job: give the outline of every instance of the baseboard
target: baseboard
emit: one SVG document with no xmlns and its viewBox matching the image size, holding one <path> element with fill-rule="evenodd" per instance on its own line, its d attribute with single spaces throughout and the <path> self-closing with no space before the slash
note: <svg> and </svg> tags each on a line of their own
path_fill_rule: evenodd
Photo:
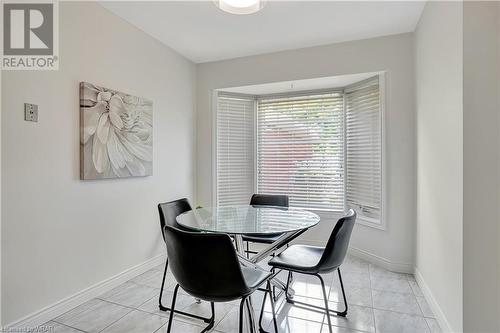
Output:
<svg viewBox="0 0 500 333">
<path fill-rule="evenodd" d="M 362 259 L 381 267 L 387 270 L 394 272 L 410 274 L 414 273 L 413 265 L 409 263 L 405 263 L 395 262 L 382 257 L 361 249 L 353 247 L 349 247 L 348 253 L 356 257 Z"/>
<path fill-rule="evenodd" d="M 348 252 L 351 255 L 388 270 L 394 272 L 402 273 L 413 274 L 413 264 L 407 263 L 403 263 L 395 262 L 361 249 L 354 247 L 349 247 Z M 312 245 L 317 246 L 325 246 L 324 242 L 313 240 L 301 239 L 297 242 L 304 244 Z"/>
<path fill-rule="evenodd" d="M 69 310 L 90 300 L 147 271 L 152 268 L 165 262 L 165 254 L 160 254 L 140 264 L 126 270 L 116 275 L 87 288 L 44 308 L 34 312 L 18 320 L 9 324 L 3 328 L 8 331 L 17 328 L 35 328 L 61 315 Z"/>
<path fill-rule="evenodd" d="M 414 271 L 415 278 L 429 306 L 433 312 L 443 332 L 453 332 L 450 324 L 441 308 L 432 293 L 425 281 L 419 270 L 415 266 Z"/>
</svg>

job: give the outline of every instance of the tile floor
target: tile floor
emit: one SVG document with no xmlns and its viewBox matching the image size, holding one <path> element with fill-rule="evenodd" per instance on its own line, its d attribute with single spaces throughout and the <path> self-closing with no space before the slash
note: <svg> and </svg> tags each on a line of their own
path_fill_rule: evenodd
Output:
<svg viewBox="0 0 500 333">
<path fill-rule="evenodd" d="M 343 277 L 349 304 L 349 311 L 346 318 L 331 316 L 334 333 L 361 332 L 440 332 L 440 328 L 424 298 L 414 278 L 410 275 L 393 273 L 353 257 L 348 257 L 342 267 Z M 98 333 L 141 333 L 166 332 L 169 315 L 158 310 L 158 297 L 163 268 L 159 266 L 82 305 L 75 308 L 45 324 L 54 333 L 75 333 L 79 332 Z M 279 332 L 315 333 L 320 332 L 328 332 L 325 315 L 293 306 L 280 299 L 277 305 Z M 313 304 L 322 305 L 322 295 L 319 282 L 316 278 L 297 274 L 294 278 L 293 287 L 296 293 L 296 298 Z M 226 333 L 238 332 L 238 302 L 231 303 L 220 303 L 216 305 L 216 322 L 213 332 Z M 204 316 L 209 316 L 210 310 L 208 303 L 196 304 L 193 298 L 184 293 L 180 293 L 177 302 L 177 308 Z M 329 299 L 331 308 L 342 308 L 340 287 L 337 274 L 324 275 L 328 287 Z M 180 333 L 200 332 L 204 323 L 178 315 L 174 317 L 173 332 Z M 169 272 L 164 295 L 164 303 L 169 305 L 175 283 L 173 276 Z M 253 302 L 257 317 L 262 300 L 262 292 L 256 292 Z M 264 322 L 269 332 L 273 332 L 270 313 L 266 312 Z M 270 311 L 269 302 L 265 310 Z"/>
</svg>

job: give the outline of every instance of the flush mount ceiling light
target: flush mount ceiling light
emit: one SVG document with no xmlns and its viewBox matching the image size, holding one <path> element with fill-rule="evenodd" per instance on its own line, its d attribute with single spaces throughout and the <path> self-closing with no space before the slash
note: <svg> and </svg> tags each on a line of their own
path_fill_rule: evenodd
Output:
<svg viewBox="0 0 500 333">
<path fill-rule="evenodd" d="M 263 8 L 265 4 L 265 0 L 214 0 L 217 7 L 226 12 L 233 14 L 243 15 L 247 14 L 251 14 L 257 12 Z"/>
</svg>

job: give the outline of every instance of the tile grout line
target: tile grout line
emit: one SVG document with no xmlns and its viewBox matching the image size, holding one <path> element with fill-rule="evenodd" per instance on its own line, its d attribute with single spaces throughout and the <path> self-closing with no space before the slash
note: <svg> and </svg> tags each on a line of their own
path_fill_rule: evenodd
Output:
<svg viewBox="0 0 500 333">
<path fill-rule="evenodd" d="M 430 333 L 431 329 L 427 319 L 435 319 L 430 317 L 426 317 L 423 313 L 421 305 L 418 301 L 418 297 L 414 290 L 411 286 L 410 281 L 411 275 L 405 274 L 405 280 L 409 285 L 412 293 L 407 293 L 395 291 L 372 289 L 373 285 L 372 277 L 374 272 L 370 264 L 368 267 L 368 276 L 371 299 L 371 306 L 356 305 L 356 307 L 370 309 L 373 316 L 374 324 L 374 332 L 377 332 L 376 321 L 374 314 L 375 309 L 424 319 L 426 326 Z M 373 294 L 375 291 L 385 292 L 389 292 L 397 294 L 411 295 L 415 300 L 422 315 L 413 314 L 390 310 L 375 308 Z M 167 320 L 167 321 L 152 333 L 158 332 L 168 323 L 168 316 L 164 316 L 155 312 L 140 309 L 138 308 L 158 297 L 158 295 L 153 296 L 135 307 L 125 305 L 101 298 L 100 295 L 94 299 L 126 308 L 130 310 L 122 316 L 105 327 L 100 332 L 104 331 L 134 311 L 139 311 L 154 316 L 160 317 Z M 211 332 L 217 331 L 217 326 L 228 317 L 235 307 L 231 303 L 226 303 L 232 308 L 225 312 L 210 331 Z M 324 314 L 321 322 L 306 319 L 294 316 L 289 317 L 306 322 L 316 323 L 321 324 L 320 332 L 323 333 L 326 320 L 325 316 L 330 314 Z M 330 304 L 330 300 L 335 281 L 335 274 L 333 274 L 327 295 L 327 300 Z M 181 317 L 173 320 L 184 324 L 200 327 L 202 325 L 185 320 Z M 159 291 L 159 289 L 150 285 L 135 282 L 131 280 L 126 281 L 136 285 L 145 286 Z M 58 324 L 83 332 L 85 331 L 60 322 L 54 318 L 52 321 Z M 312 296 L 306 296 L 296 295 L 301 297 L 310 298 L 313 300 L 323 300 L 323 298 L 319 298 Z M 332 327 L 338 327 L 356 331 L 362 331 L 346 327 L 332 324 Z M 171 285 L 165 287 L 165 292 L 172 292 L 167 290 Z M 193 304 L 180 308 L 182 310 L 187 308 Z M 340 306 L 340 302 L 335 302 L 331 302 Z M 272 319 L 268 326 L 272 327 Z M 287 303 L 284 301 L 282 305 Z M 270 314 L 270 312 L 264 312 Z"/>
<path fill-rule="evenodd" d="M 160 326 L 159 328 L 152 332 L 152 333 L 156 333 L 157 332 L 161 329 L 166 325 L 168 325 L 169 321 L 167 318 L 167 322 Z"/>
<path fill-rule="evenodd" d="M 152 315 L 159 316 L 157 317 L 165 318 L 164 316 L 158 315 L 160 314 L 150 312 L 145 310 L 130 306 L 125 305 L 105 299 L 97 298 L 98 299 L 104 302 L 123 307 L 132 310 L 126 314 L 128 314 L 135 310 L 140 312 L 145 313 Z M 141 306 L 148 302 L 152 299 L 156 297 L 157 296 L 154 296 L 145 302 L 140 305 Z M 122 316 L 120 319 L 123 318 Z"/>
<path fill-rule="evenodd" d="M 214 312 L 215 316 L 214 321 L 214 325 L 213 330 L 218 325 L 219 325 L 222 320 L 235 308 L 235 306 L 228 304 L 231 302 L 218 302 L 220 303 L 227 304 L 232 308 L 224 314 L 219 320 L 215 320 L 217 319 L 217 309 L 214 308 Z M 196 326 L 203 327 L 202 323 L 198 324 L 188 321 L 188 319 L 182 319 L 186 317 L 181 315 L 179 316 L 177 320 L 187 324 L 195 325 Z M 196 303 L 192 303 L 192 304 L 186 306 L 180 309 L 180 311 L 185 311 L 187 308 Z M 217 303 L 215 303 L 214 306 L 215 307 Z M 175 313 L 174 315 L 174 321 L 175 319 Z"/>
<path fill-rule="evenodd" d="M 80 332 L 88 333 L 88 332 L 78 328 L 65 324 L 58 322 L 54 320 L 50 320 L 50 321 L 46 323 L 53 322 L 63 326 L 73 329 Z"/>
<path fill-rule="evenodd" d="M 101 330 L 98 332 L 102 332 L 126 316 L 131 313 L 134 309 L 133 309 L 126 307 L 131 310 L 129 311 L 125 314 L 105 327 Z"/>
<path fill-rule="evenodd" d="M 368 331 L 362 330 L 349 328 L 349 327 L 340 326 L 333 324 L 331 325 L 334 327 L 338 327 L 338 328 L 350 330 L 356 332 L 360 332 L 371 333 Z M 341 303 L 341 302 L 330 301 L 330 295 L 332 288 L 333 290 L 333 285 L 335 281 L 335 277 L 333 277 L 329 293 L 328 298 L 328 302 L 330 303 L 334 303 L 338 305 L 342 304 Z M 372 314 L 373 312 L 373 308 L 368 306 L 356 305 L 354 306 L 358 307 L 367 308 L 372 310 Z M 323 322 L 324 325 L 322 325 L 321 333 L 323 333 L 323 326 L 328 324 L 324 322 Z M 324 318 L 324 321 L 325 321 L 326 318 Z M 333 275 L 334 276 L 335 276 L 334 272 Z M 373 306 L 373 302 L 372 300 L 372 304 Z"/>
<path fill-rule="evenodd" d="M 117 305 L 127 309 L 130 310 L 122 316 L 112 322 L 99 331 L 97 332 L 101 332 L 103 331 L 112 325 L 126 316 L 136 309 L 128 306 L 126 306 L 116 303 L 112 302 L 102 299 L 96 297 L 95 299 L 97 299 L 103 302 L 108 303 L 115 305 Z M 68 326 L 68 325 L 59 322 L 54 319 L 53 321 L 54 321 L 60 324 Z M 69 311 L 71 311 L 70 309 Z M 84 312 L 86 312 L 85 310 Z"/>
<path fill-rule="evenodd" d="M 327 302 L 330 303 L 330 297 L 335 281 L 335 273 L 332 273 L 332 280 L 330 284 L 330 286 L 327 297 Z M 325 325 L 328 326 L 328 319 L 325 317 L 331 315 L 329 313 L 325 313 L 324 317 L 323 315 L 323 320 L 320 332 L 323 333 L 323 328 Z M 336 326 L 334 325 L 332 324 L 332 326 Z M 329 333 L 329 330 L 328 331 Z"/>
<path fill-rule="evenodd" d="M 372 308 L 371 310 L 373 317 L 374 329 L 374 333 L 377 333 L 377 323 L 375 314 L 374 299 L 372 284 L 372 280 L 371 267 L 372 266 L 368 265 L 368 276 L 370 287 L 370 291 Z"/>
<path fill-rule="evenodd" d="M 98 297 L 96 299 L 112 304 L 120 306 L 131 309 L 128 313 L 121 317 L 104 328 L 101 332 L 135 310 L 138 311 L 163 318 L 167 319 L 167 324 L 169 317 L 161 315 L 157 313 L 147 311 L 139 308 L 140 307 L 158 296 L 159 295 L 155 295 L 145 301 L 136 307 L 134 307 L 122 304 Z M 174 321 L 179 321 L 185 324 L 201 327 L 201 325 L 185 320 L 184 321 L 182 316 L 176 319 L 174 316 Z M 217 323 L 214 327 L 219 324 L 222 319 L 226 317 L 229 312 L 228 310 L 223 316 Z M 130 282 L 134 284 L 143 286 L 144 285 L 129 280 L 126 282 Z M 180 310 L 182 311 L 192 305 L 192 304 L 184 306 Z M 183 295 L 190 297 L 189 293 Z M 168 292 L 173 293 L 165 289 L 164 292 Z M 169 311 L 165 311 L 166 314 Z M 164 326 L 163 324 L 160 328 Z M 155 289 L 160 289 L 156 288 L 152 288 Z M 182 293 L 181 291 L 178 292 Z"/>
<path fill-rule="evenodd" d="M 426 317 L 421 315 L 408 313 L 402 312 L 400 311 L 383 309 L 375 307 L 366 306 L 362 305 L 351 305 L 353 306 L 366 309 L 369 309 L 382 311 L 395 313 L 399 314 L 404 315 L 415 317 L 418 317 L 432 319 L 434 318 Z M 330 301 L 330 303 L 341 304 L 338 302 Z M 332 325 L 335 326 L 337 325 Z"/>
<path fill-rule="evenodd" d="M 418 304 L 417 298 L 422 296 L 420 296 L 416 295 L 410 285 L 411 293 L 407 293 L 396 291 L 387 290 L 375 289 L 371 289 L 372 291 L 372 299 L 373 309 L 377 309 L 377 310 L 394 312 L 396 313 L 403 314 L 420 317 L 433 319 L 432 317 L 428 317 L 424 315 L 419 303 Z M 374 306 L 373 299 L 373 291 L 388 293 L 392 293 L 396 294 L 403 295 L 413 296 L 415 300 L 417 303 L 418 307 L 422 314 L 421 315 L 417 314 L 402 312 L 394 310 L 390 310 L 379 308 Z M 405 281 L 409 282 L 409 274 L 406 274 Z M 371 282 L 371 273 L 370 275 L 370 284 Z"/>
<path fill-rule="evenodd" d="M 126 314 L 110 324 L 104 328 L 100 331 L 98 332 L 102 332 L 134 311 L 138 311 L 149 315 L 156 316 L 162 318 L 166 320 L 166 322 L 157 329 L 151 333 L 154 333 L 164 326 L 169 323 L 169 317 L 165 317 L 160 315 L 156 313 L 152 313 L 141 309 L 128 306 L 117 303 L 103 299 L 98 298 L 100 299 L 99 300 L 112 304 L 121 306 L 129 309 L 132 310 L 126 313 Z M 187 322 L 180 320 L 182 323 L 200 327 L 202 327 L 193 323 Z M 139 306 L 141 306 L 158 296 L 153 296 Z M 173 320 L 174 322 L 175 320 L 175 316 Z"/>
<path fill-rule="evenodd" d="M 102 332 L 126 316 L 135 311 L 137 311 L 162 318 L 166 318 L 155 313 L 153 313 L 137 308 L 125 305 L 111 301 L 105 299 L 97 298 L 95 298 L 104 302 L 123 307 L 128 309 L 131 310 L 124 315 L 108 325 L 100 331 L 98 332 Z M 142 303 L 138 306 L 141 306 L 152 299 L 156 297 L 157 296 L 152 296 L 154 297 L 149 298 L 146 302 Z M 168 323 L 168 319 L 167 317 L 167 321 Z"/>
<path fill-rule="evenodd" d="M 237 308 L 237 306 L 233 306 L 233 309 L 230 310 L 225 313 L 227 314 L 224 314 L 220 320 L 216 323 L 212 329 L 213 332 L 219 324 L 225 319 L 234 308 Z"/>
<path fill-rule="evenodd" d="M 427 329 L 428 327 L 429 332 L 432 332 L 432 330 L 425 316 L 424 315 L 424 320 L 426 324 Z M 417 296 L 414 290 L 410 284 L 410 287 L 415 298 L 417 298 Z M 423 315 L 423 311 L 417 299 L 417 303 Z M 408 283 L 410 283 L 410 279 L 409 276 L 407 277 Z M 420 285 L 419 287 L 417 282 L 417 285 L 420 289 Z"/>
</svg>

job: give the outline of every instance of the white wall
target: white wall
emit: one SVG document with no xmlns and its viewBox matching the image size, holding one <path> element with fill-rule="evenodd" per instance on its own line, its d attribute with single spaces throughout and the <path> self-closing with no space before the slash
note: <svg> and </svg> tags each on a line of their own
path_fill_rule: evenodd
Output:
<svg viewBox="0 0 500 333">
<path fill-rule="evenodd" d="M 425 8 L 415 33 L 417 140 L 417 217 L 416 274 L 427 297 L 443 328 L 458 332 L 462 330 L 462 254 L 463 148 L 462 63 L 462 4 L 458 2 L 428 2 Z"/>
<path fill-rule="evenodd" d="M 164 251 L 159 228 L 156 203 L 186 196 L 192 199 L 194 186 L 194 99 L 196 68 L 193 64 L 139 30 L 94 3 L 60 2 L 60 71 L 9 71 L 2 73 L 2 246 L 3 322 L 7 324 L 149 259 Z M 113 180 L 79 181 L 79 82 L 84 80 L 151 99 L 154 104 L 154 173 L 153 177 Z M 31 102 L 39 105 L 39 123 L 30 123 L 23 120 L 23 102 Z"/>
<path fill-rule="evenodd" d="M 387 227 L 385 231 L 358 225 L 353 235 L 351 245 L 361 250 L 361 254 L 365 251 L 376 256 L 381 263 L 394 269 L 406 271 L 412 269 L 414 254 L 415 192 L 414 105 L 413 64 L 413 38 L 411 33 L 392 36 L 268 54 L 198 65 L 197 94 L 197 192 L 200 205 L 212 205 L 212 121 L 211 96 L 213 89 L 294 80 L 377 71 L 386 71 L 387 91 L 386 117 L 385 121 L 387 142 L 386 153 L 387 192 L 388 196 L 386 209 Z M 311 242 L 324 243 L 333 228 L 334 218 L 323 218 L 319 225 L 306 233 L 304 237 Z"/>
<path fill-rule="evenodd" d="M 500 332 L 498 317 L 500 313 L 498 294 L 500 279 L 496 265 L 499 253 L 498 238 L 499 213 L 497 208 L 500 202 L 498 194 L 499 165 L 498 161 L 499 153 L 499 133 L 498 74 L 498 2 L 464 2 L 463 13 L 463 56 L 463 86 L 464 120 L 463 136 L 464 162 L 463 251 L 464 255 L 463 280 L 464 304 L 464 332 Z"/>
<path fill-rule="evenodd" d="M 497 101 L 498 111 L 498 127 L 500 130 L 500 6 L 497 6 L 497 70 L 498 68 L 497 75 L 497 87 L 498 91 L 497 95 L 498 97 Z M 498 182 L 497 186 L 500 190 L 500 134 L 498 137 L 498 149 L 497 151 L 499 155 L 498 172 Z M 498 268 L 497 273 L 500 278 L 500 247 L 497 252 L 498 256 L 497 267 Z M 498 237 L 497 244 L 500 244 L 500 225 L 498 228 Z M 500 305 L 500 286 L 498 289 L 498 302 Z M 500 218 L 500 205 L 498 205 L 498 211 L 497 213 Z M 500 316 L 498 316 L 498 325 L 500 328 Z"/>
<path fill-rule="evenodd" d="M 1 174 L 2 158 L 1 149 L 0 150 L 0 330 L 1 332 L 3 326 L 2 323 L 3 323 L 2 318 L 2 268 L 1 270 L 2 264 L 2 232 L 1 234 L 2 226 L 2 220 L 1 197 L 2 199 L 1 190 L 2 187 Z M 1 136 L 2 131 L 1 129 L 2 107 L 2 96 L 1 92 L 2 82 L 2 71 L 0 71 L 0 148 L 1 148 L 1 142 L 2 134 Z"/>
</svg>

